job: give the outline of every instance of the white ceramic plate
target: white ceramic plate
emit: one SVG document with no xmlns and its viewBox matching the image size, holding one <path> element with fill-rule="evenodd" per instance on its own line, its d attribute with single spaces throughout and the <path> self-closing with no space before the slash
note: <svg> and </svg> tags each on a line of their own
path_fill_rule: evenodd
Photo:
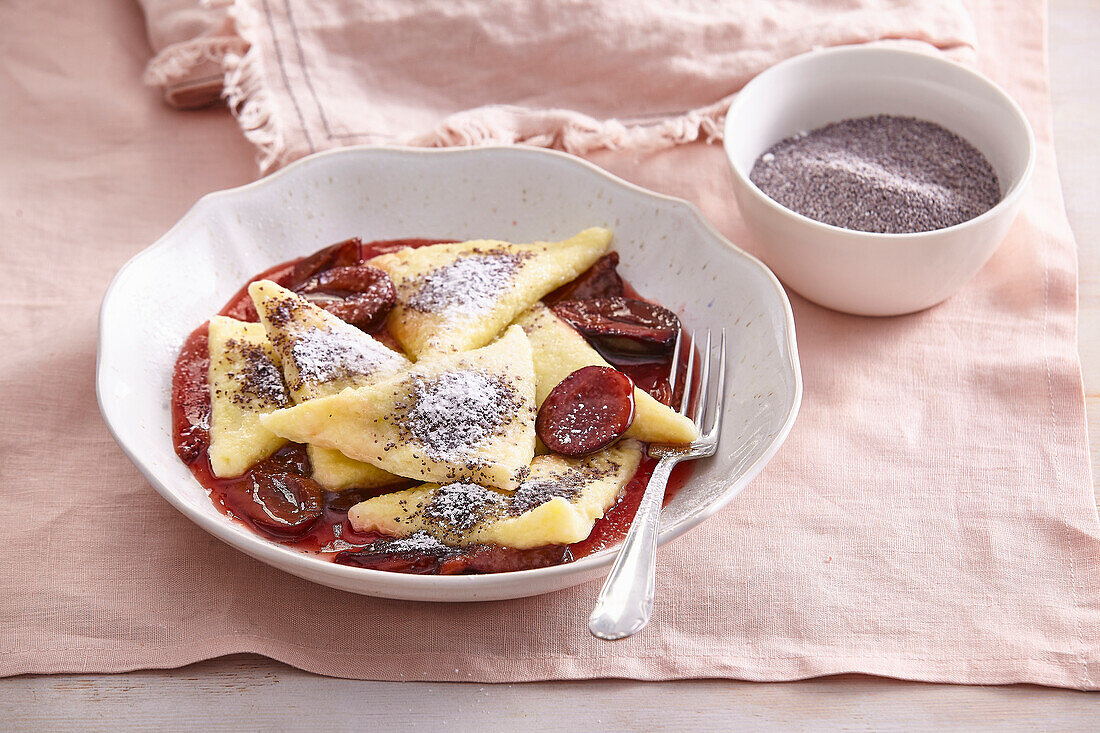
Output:
<svg viewBox="0 0 1100 733">
<path fill-rule="evenodd" d="M 728 328 L 733 368 L 728 381 L 727 410 L 717 456 L 699 462 L 691 479 L 663 512 L 661 544 L 680 536 L 728 503 L 777 451 L 796 417 L 802 390 L 791 307 L 779 282 L 759 261 L 728 243 L 690 204 L 633 186 L 573 156 L 540 149 L 510 147 L 449 150 L 359 148 L 346 148 L 311 156 L 251 185 L 204 196 L 165 236 L 124 265 L 107 291 L 101 309 L 96 387 L 101 411 L 117 442 L 162 496 L 206 531 L 249 555 L 295 575 L 339 589 L 381 597 L 433 601 L 493 600 L 535 595 L 571 586 L 606 574 L 614 555 L 607 551 L 561 566 L 483 576 L 417 576 L 340 566 L 264 539 L 222 515 L 172 449 L 169 388 L 174 361 L 186 336 L 225 303 L 248 278 L 269 267 L 355 235 L 369 240 L 414 237 L 524 241 L 565 238 L 590 225 L 613 227 L 623 274 L 647 296 L 679 312 L 689 327 Z"/>
</svg>

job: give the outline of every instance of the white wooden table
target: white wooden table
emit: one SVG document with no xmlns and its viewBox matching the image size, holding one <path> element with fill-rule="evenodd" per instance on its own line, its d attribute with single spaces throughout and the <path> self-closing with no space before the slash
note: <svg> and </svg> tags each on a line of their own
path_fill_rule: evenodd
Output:
<svg viewBox="0 0 1100 733">
<path fill-rule="evenodd" d="M 494 685 L 462 683 L 390 683 L 341 680 L 315 676 L 257 656 L 237 655 L 173 670 L 110 675 L 27 676 L 0 681 L 0 729 L 98 730 L 155 727 L 251 730 L 361 730 L 378 726 L 388 730 L 648 730 L 872 729 L 878 731 L 986 727 L 1026 730 L 1100 730 L 1100 695 L 1027 686 L 972 687 L 910 683 L 852 675 L 791 683 L 764 684 L 708 680 L 654 683 L 612 680 Z M 1069 217 L 1080 246 L 1080 350 L 1084 365 L 1094 478 L 1100 465 L 1100 206 L 1100 0 L 1051 0 L 1051 60 L 1057 149 Z"/>
</svg>

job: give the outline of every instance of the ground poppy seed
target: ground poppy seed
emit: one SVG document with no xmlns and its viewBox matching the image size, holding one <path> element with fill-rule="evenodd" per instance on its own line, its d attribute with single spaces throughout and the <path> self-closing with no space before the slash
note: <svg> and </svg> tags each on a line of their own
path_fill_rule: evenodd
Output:
<svg viewBox="0 0 1100 733">
<path fill-rule="evenodd" d="M 755 161 L 749 179 L 771 198 L 787 208 L 817 221 L 851 230 L 879 233 L 912 233 L 946 228 L 973 219 L 999 203 L 1002 194 L 996 173 L 983 154 L 963 138 L 937 124 L 909 117 L 883 115 L 840 121 L 784 140 L 774 145 Z"/>
</svg>

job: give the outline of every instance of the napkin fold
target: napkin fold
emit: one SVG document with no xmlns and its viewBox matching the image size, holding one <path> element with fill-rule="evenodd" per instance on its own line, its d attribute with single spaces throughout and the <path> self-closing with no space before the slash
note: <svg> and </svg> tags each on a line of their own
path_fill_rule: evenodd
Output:
<svg viewBox="0 0 1100 733">
<path fill-rule="evenodd" d="M 162 88 L 166 103 L 181 109 L 196 109 L 216 103 L 222 98 L 224 77 L 223 66 L 227 54 L 244 54 L 249 45 L 237 32 L 229 12 L 233 0 L 139 0 L 146 19 L 147 35 L 151 46 L 157 53 L 147 64 L 143 78 L 146 84 Z"/>
</svg>

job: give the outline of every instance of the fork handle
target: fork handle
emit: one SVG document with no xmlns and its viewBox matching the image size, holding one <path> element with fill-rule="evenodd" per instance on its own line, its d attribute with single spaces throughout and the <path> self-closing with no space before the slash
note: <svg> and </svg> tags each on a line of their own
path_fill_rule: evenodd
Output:
<svg viewBox="0 0 1100 733">
<path fill-rule="evenodd" d="M 639 631 L 648 623 L 654 605 L 657 539 L 662 502 L 671 471 L 677 461 L 674 457 L 662 457 L 654 468 L 631 526 L 623 542 L 616 560 L 601 590 L 595 607 L 589 619 L 589 629 L 594 636 L 606 640 L 623 639 Z"/>
</svg>

